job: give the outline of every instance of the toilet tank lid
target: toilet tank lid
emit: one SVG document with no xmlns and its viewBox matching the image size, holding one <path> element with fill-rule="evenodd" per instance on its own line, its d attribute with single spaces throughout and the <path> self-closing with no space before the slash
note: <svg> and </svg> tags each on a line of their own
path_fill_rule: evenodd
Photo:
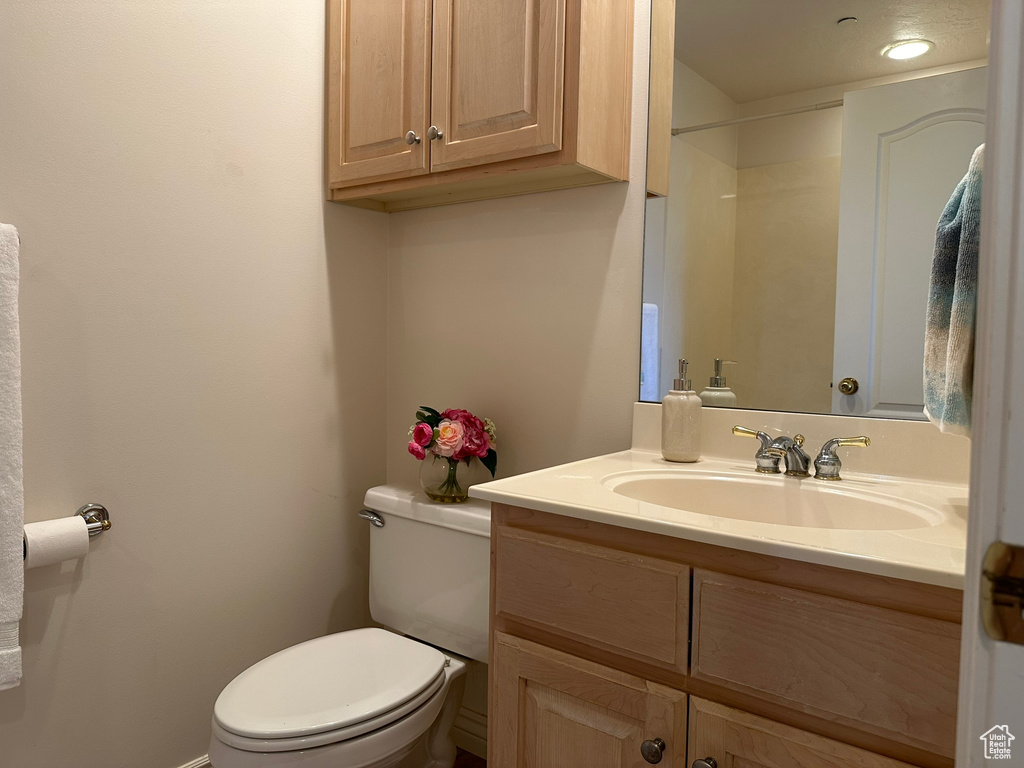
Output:
<svg viewBox="0 0 1024 768">
<path fill-rule="evenodd" d="M 474 499 L 458 504 L 444 504 L 431 501 L 418 486 L 383 485 L 368 489 L 363 501 L 367 509 L 386 515 L 392 515 L 485 537 L 490 536 L 490 503 Z"/>
</svg>

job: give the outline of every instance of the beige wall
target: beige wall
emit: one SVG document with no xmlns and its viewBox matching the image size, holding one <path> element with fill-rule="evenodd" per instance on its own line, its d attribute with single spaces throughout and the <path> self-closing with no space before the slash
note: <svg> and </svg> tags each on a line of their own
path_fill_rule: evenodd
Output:
<svg viewBox="0 0 1024 768">
<path fill-rule="evenodd" d="M 834 327 L 839 201 L 840 157 L 830 157 L 743 169 L 738 171 L 734 297 L 734 355 L 743 364 L 728 378 L 742 408 L 819 412 L 830 412 Z"/>
<path fill-rule="evenodd" d="M 293 642 L 366 622 L 366 528 L 354 517 L 365 488 L 384 479 L 386 216 L 322 203 L 321 157 L 324 3 L 307 1 L 83 3 L 16 0 L 0 4 L 0 220 L 18 225 L 22 239 L 22 328 L 26 511 L 28 521 L 67 515 L 88 500 L 108 504 L 115 524 L 83 560 L 26 573 L 23 686 L 0 694 L 0 764 L 14 768 L 173 768 L 206 753 L 212 703 L 224 684 L 247 665 Z"/>
<path fill-rule="evenodd" d="M 635 22 L 631 179 L 629 184 L 613 184 L 395 214 L 391 218 L 388 344 L 388 482 L 416 482 L 419 463 L 405 452 L 406 433 L 417 406 L 463 407 L 494 419 L 498 429 L 499 475 L 505 476 L 630 447 L 632 405 L 638 395 L 639 349 L 646 142 L 649 3 L 637 0 Z"/>
</svg>

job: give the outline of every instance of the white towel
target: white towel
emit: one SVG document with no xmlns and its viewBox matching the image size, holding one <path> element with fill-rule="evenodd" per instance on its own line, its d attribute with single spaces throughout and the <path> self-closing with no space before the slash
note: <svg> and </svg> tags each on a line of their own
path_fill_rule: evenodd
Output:
<svg viewBox="0 0 1024 768">
<path fill-rule="evenodd" d="M 13 226 L 0 223 L 0 690 L 17 686 L 21 679 L 21 654 L 18 635 L 23 603 L 23 502 L 20 344 L 18 306 L 19 272 L 19 235 Z"/>
</svg>

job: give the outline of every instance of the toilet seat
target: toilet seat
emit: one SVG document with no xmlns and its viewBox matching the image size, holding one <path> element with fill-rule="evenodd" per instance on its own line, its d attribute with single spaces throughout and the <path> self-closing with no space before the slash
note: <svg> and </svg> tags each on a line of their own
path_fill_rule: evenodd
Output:
<svg viewBox="0 0 1024 768">
<path fill-rule="evenodd" d="M 373 628 L 344 632 L 316 639 L 288 648 L 250 667 L 229 683 L 215 703 L 213 723 L 218 740 L 245 751 L 289 751 L 347 740 L 384 727 L 427 705 L 443 688 L 447 658 L 435 648 L 385 630 Z"/>
<path fill-rule="evenodd" d="M 442 671 L 435 683 L 418 696 L 393 710 L 361 723 L 340 729 L 305 736 L 271 739 L 259 739 L 240 736 L 225 729 L 214 719 L 212 728 L 214 736 L 222 742 L 235 748 L 250 752 L 285 752 L 303 750 L 353 739 L 392 724 L 420 710 L 433 710 L 434 698 L 443 698 L 444 694 L 445 673 Z"/>
</svg>

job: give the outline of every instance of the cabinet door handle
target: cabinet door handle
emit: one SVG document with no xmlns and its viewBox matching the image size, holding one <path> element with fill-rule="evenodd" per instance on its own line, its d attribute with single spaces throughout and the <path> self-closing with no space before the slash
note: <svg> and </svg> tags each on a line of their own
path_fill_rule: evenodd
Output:
<svg viewBox="0 0 1024 768">
<path fill-rule="evenodd" d="M 641 745 L 641 755 L 646 762 L 653 764 L 659 763 L 662 759 L 666 745 L 664 741 L 658 737 L 652 740 L 645 740 Z"/>
<path fill-rule="evenodd" d="M 419 144 L 421 141 L 420 137 L 417 135 L 415 131 L 411 130 L 405 134 L 405 143 L 409 145 Z"/>
<path fill-rule="evenodd" d="M 431 125 L 427 131 L 427 138 L 431 141 L 443 139 L 444 133 L 435 126 Z"/>
<path fill-rule="evenodd" d="M 718 768 L 717 761 L 712 757 L 705 757 L 707 758 L 695 760 L 692 764 L 691 768 Z"/>
</svg>

